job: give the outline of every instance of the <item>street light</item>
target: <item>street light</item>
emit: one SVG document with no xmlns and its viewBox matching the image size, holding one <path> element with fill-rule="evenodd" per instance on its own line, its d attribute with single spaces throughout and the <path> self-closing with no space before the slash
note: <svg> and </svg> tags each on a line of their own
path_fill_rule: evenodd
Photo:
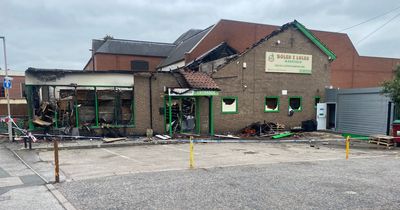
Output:
<svg viewBox="0 0 400 210">
<path fill-rule="evenodd" d="M 5 89 L 6 91 L 5 90 L 7 101 L 7 105 L 8 117 L 7 115 L 8 121 L 8 128 L 9 140 L 12 141 L 12 121 L 10 110 L 10 104 L 9 89 Z M 5 77 L 8 78 L 7 58 L 6 55 L 6 45 L 5 38 L 4 36 L 0 36 L 0 39 L 3 39 L 4 58 L 5 72 Z"/>
</svg>

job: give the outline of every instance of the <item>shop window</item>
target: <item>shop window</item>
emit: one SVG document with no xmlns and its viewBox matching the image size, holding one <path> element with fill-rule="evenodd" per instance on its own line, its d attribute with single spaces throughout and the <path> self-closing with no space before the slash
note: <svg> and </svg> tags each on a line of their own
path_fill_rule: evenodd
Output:
<svg viewBox="0 0 400 210">
<path fill-rule="evenodd" d="M 265 96 L 264 107 L 264 111 L 267 112 L 279 112 L 279 97 L 277 96 L 267 96 L 266 98 Z"/>
<path fill-rule="evenodd" d="M 321 102 L 320 98 L 321 99 L 319 96 L 315 96 L 317 97 L 314 97 L 314 108 L 317 108 L 317 104 Z"/>
<path fill-rule="evenodd" d="M 238 98 L 236 97 L 223 97 L 221 101 L 222 103 L 222 108 L 221 106 L 222 113 L 229 114 L 233 114 L 238 113 Z"/>
<path fill-rule="evenodd" d="M 298 96 L 292 96 L 294 97 L 289 97 L 289 109 L 291 109 L 296 112 L 297 110 L 297 112 L 302 111 L 302 98 Z"/>
</svg>

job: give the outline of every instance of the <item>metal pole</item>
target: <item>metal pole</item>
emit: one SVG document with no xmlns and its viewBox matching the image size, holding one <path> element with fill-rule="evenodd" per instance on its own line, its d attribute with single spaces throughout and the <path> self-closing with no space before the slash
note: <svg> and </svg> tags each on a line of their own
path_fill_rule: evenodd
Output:
<svg viewBox="0 0 400 210">
<path fill-rule="evenodd" d="M 10 104 L 9 89 L 6 89 L 5 93 L 6 93 L 7 104 L 8 118 L 8 127 L 9 141 L 12 141 L 12 126 L 10 108 Z M 5 76 L 8 78 L 7 58 L 6 53 L 6 45 L 5 38 L 6 37 L 2 36 L 3 42 L 4 58 L 5 72 Z"/>
</svg>

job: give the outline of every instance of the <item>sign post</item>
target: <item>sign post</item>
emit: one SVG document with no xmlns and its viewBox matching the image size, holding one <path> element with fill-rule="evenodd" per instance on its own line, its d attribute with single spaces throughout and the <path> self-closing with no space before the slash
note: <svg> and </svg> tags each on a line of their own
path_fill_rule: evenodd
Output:
<svg viewBox="0 0 400 210">
<path fill-rule="evenodd" d="M 10 110 L 10 101 L 9 90 L 11 87 L 11 79 L 9 79 L 8 74 L 7 62 L 6 49 L 6 45 L 5 38 L 4 36 L 0 36 L 1 39 L 3 39 L 4 60 L 5 70 L 5 79 L 4 86 L 6 91 L 5 92 L 6 97 L 7 99 L 8 123 L 8 127 L 9 141 L 12 141 L 12 120 Z M 6 87 L 6 80 L 8 81 L 7 84 L 7 87 Z"/>
</svg>

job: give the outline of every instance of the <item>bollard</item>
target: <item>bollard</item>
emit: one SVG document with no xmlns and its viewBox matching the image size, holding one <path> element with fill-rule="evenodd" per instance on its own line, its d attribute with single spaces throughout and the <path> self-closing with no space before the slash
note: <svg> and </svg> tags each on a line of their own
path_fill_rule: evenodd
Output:
<svg viewBox="0 0 400 210">
<path fill-rule="evenodd" d="M 194 137 L 190 136 L 190 152 L 189 165 L 190 169 L 193 169 L 194 167 L 194 153 L 193 155 L 194 151 L 193 138 Z"/>
<path fill-rule="evenodd" d="M 350 138 L 351 137 L 347 136 L 346 141 L 346 160 L 348 160 L 349 156 L 350 142 Z"/>
<path fill-rule="evenodd" d="M 55 166 L 55 182 L 58 183 L 59 183 L 59 165 L 58 150 L 58 142 L 55 138 L 53 141 L 54 148 L 54 152 Z"/>
</svg>

